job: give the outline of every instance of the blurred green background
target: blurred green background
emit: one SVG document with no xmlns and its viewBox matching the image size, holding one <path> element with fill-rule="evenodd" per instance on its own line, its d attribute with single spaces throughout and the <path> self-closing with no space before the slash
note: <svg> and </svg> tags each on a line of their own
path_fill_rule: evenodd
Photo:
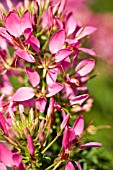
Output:
<svg viewBox="0 0 113 170">
<path fill-rule="evenodd" d="M 109 126 L 103 126 L 103 128 L 98 129 L 94 135 L 89 134 L 91 135 L 87 138 L 89 139 L 97 141 L 102 143 L 104 148 L 100 149 L 100 153 L 106 153 L 102 156 L 104 157 L 106 155 L 106 156 L 108 159 L 109 165 L 108 167 L 104 167 L 98 168 L 96 169 L 105 169 L 112 170 L 113 168 L 113 63 L 110 63 L 108 64 L 107 60 L 101 59 L 103 58 L 96 57 L 96 68 L 94 72 L 92 73 L 96 74 L 96 77 L 92 79 L 88 82 L 88 86 L 90 90 L 90 96 L 91 94 L 94 98 L 94 102 L 91 111 L 85 114 L 85 120 L 87 125 L 91 120 L 94 120 L 92 124 L 98 128 L 101 125 L 110 125 L 111 127 L 110 129 Z M 110 13 L 112 16 L 113 18 L 113 0 L 89 0 L 90 6 L 90 8 L 94 15 L 100 14 L 104 16 L 106 14 Z M 105 40 L 103 36 L 103 41 L 106 41 L 106 38 Z M 112 34 L 113 32 L 113 26 L 112 28 Z M 104 164 L 104 159 L 103 161 L 103 166 Z M 113 25 L 112 21 L 111 24 L 112 25 Z M 108 48 L 107 44 L 106 47 L 107 48 Z M 102 25 L 101 25 L 102 27 L 104 26 Z"/>
</svg>

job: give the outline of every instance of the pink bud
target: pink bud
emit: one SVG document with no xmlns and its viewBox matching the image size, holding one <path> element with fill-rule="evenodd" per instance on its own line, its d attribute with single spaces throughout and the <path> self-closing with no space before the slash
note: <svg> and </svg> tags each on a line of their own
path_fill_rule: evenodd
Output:
<svg viewBox="0 0 113 170">
<path fill-rule="evenodd" d="M 27 137 L 27 143 L 28 149 L 32 157 L 34 154 L 34 145 L 32 137 L 28 134 Z"/>
</svg>

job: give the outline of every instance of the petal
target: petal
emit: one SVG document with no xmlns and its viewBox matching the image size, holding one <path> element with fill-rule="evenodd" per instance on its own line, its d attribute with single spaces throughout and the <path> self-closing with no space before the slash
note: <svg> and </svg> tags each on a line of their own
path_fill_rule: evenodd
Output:
<svg viewBox="0 0 113 170">
<path fill-rule="evenodd" d="M 81 166 L 79 162 L 75 161 L 76 164 L 78 168 L 78 170 L 82 170 Z"/>
<path fill-rule="evenodd" d="M 71 99 L 70 100 L 70 104 L 72 105 L 76 105 L 76 104 L 80 105 L 85 102 L 85 101 L 88 97 L 88 94 L 85 94 L 81 95 L 74 97 Z"/>
<path fill-rule="evenodd" d="M 56 83 L 56 82 L 48 86 L 48 94 L 45 96 L 49 97 L 53 96 L 59 92 L 63 89 L 63 85 L 59 83 Z"/>
<path fill-rule="evenodd" d="M 15 93 L 12 98 L 12 101 L 18 101 L 16 102 L 28 100 L 34 97 L 34 90 L 32 88 L 28 87 L 22 87 L 18 89 Z"/>
<path fill-rule="evenodd" d="M 5 23 L 4 23 L 7 30 L 10 34 L 14 36 L 19 37 L 22 33 L 20 26 L 21 20 L 18 15 L 18 14 L 13 11 L 11 11 L 8 15 L 5 20 Z"/>
<path fill-rule="evenodd" d="M 74 166 L 69 160 L 66 164 L 65 169 L 66 170 L 75 170 Z"/>
<path fill-rule="evenodd" d="M 95 60 L 91 59 L 86 59 L 82 61 L 76 66 L 76 67 L 75 71 L 79 74 L 81 75 L 79 76 L 84 76 L 91 72 L 94 68 L 95 64 Z"/>
<path fill-rule="evenodd" d="M 45 97 L 41 97 L 37 99 L 36 98 L 36 103 L 35 104 L 36 108 L 38 111 L 43 113 L 45 109 L 47 102 L 46 98 Z"/>
<path fill-rule="evenodd" d="M 32 29 L 32 24 L 30 16 L 30 13 L 27 9 L 27 12 L 26 10 L 22 17 L 21 22 L 21 30 L 23 33 L 25 29 L 30 28 Z"/>
<path fill-rule="evenodd" d="M 13 153 L 13 165 L 16 165 L 18 168 L 19 166 L 22 162 L 22 160 L 20 154 L 16 153 Z"/>
<path fill-rule="evenodd" d="M 54 83 L 56 81 L 58 73 L 58 68 L 52 68 L 54 69 L 50 69 L 48 73 L 46 75 L 46 81 L 48 85 L 50 85 Z"/>
<path fill-rule="evenodd" d="M 53 35 L 50 40 L 49 44 L 49 48 L 50 52 L 54 54 L 55 53 L 56 53 L 61 49 L 64 44 L 65 40 L 65 32 L 62 28 L 62 30 L 60 30 Z"/>
<path fill-rule="evenodd" d="M 7 122 L 2 113 L 0 113 L 0 127 L 4 132 L 5 133 L 7 134 L 8 132 L 6 126 Z"/>
<path fill-rule="evenodd" d="M 71 62 L 69 57 L 68 57 L 62 61 L 61 62 L 62 67 L 61 68 L 62 73 L 63 72 L 67 71 L 68 68 L 69 70 L 70 64 Z"/>
<path fill-rule="evenodd" d="M 23 50 L 17 50 L 15 53 L 16 55 L 25 60 L 29 62 L 34 63 L 35 62 L 35 58 L 30 54 L 27 52 Z"/>
<path fill-rule="evenodd" d="M 26 67 L 26 72 L 28 76 L 29 80 L 33 87 L 39 86 L 38 85 L 40 82 L 40 77 L 38 73 L 33 69 L 29 67 Z"/>
<path fill-rule="evenodd" d="M 63 24 L 59 18 L 55 17 L 56 24 L 59 29 L 63 29 Z"/>
<path fill-rule="evenodd" d="M 6 166 L 4 164 L 0 163 L 0 169 L 3 170 L 7 170 Z"/>
<path fill-rule="evenodd" d="M 5 165 L 11 167 L 12 165 L 12 155 L 13 155 L 11 151 L 4 145 L 0 143 L 0 161 Z"/>
<path fill-rule="evenodd" d="M 64 118 L 60 126 L 61 129 L 64 129 L 66 126 L 70 117 L 70 114 L 67 114 Z"/>
<path fill-rule="evenodd" d="M 55 56 L 55 62 L 59 62 L 65 59 L 70 55 L 72 54 L 72 50 L 68 49 L 63 49 L 59 51 L 58 52 Z"/>
<path fill-rule="evenodd" d="M 62 145 L 63 149 L 66 149 L 68 147 L 69 143 L 69 134 L 68 127 L 66 125 L 64 132 L 62 141 Z"/>
<path fill-rule="evenodd" d="M 97 30 L 97 28 L 92 26 L 86 26 L 85 28 L 81 27 L 83 28 L 80 28 L 76 35 L 76 40 L 79 40 L 84 37 L 93 33 Z"/>
<path fill-rule="evenodd" d="M 30 44 L 33 49 L 38 53 L 39 52 L 40 44 L 39 40 L 34 36 L 32 35 L 30 38 Z"/>
<path fill-rule="evenodd" d="M 81 145 L 80 147 L 81 149 L 85 148 L 96 147 L 101 147 L 103 145 L 101 143 L 97 142 L 89 142 L 89 143 Z"/>
<path fill-rule="evenodd" d="M 69 136 L 69 140 L 70 144 L 74 139 L 75 141 L 76 135 L 74 129 L 69 127 L 68 130 Z"/>
<path fill-rule="evenodd" d="M 73 128 L 75 132 L 76 135 L 79 135 L 83 132 L 84 128 L 84 120 L 82 115 L 80 115 L 76 120 L 73 126 Z"/>
<path fill-rule="evenodd" d="M 68 35 L 72 34 L 75 30 L 77 26 L 77 25 L 76 21 L 72 12 L 68 14 L 66 24 L 66 29 L 65 27 L 67 34 Z"/>
<path fill-rule="evenodd" d="M 79 48 L 79 50 L 88 54 L 92 56 L 95 56 L 96 55 L 94 51 L 92 49 L 84 48 Z"/>
<path fill-rule="evenodd" d="M 0 35 L 4 38 L 10 42 L 13 42 L 12 38 L 13 37 L 8 34 L 6 29 L 2 27 L 0 27 Z"/>
</svg>

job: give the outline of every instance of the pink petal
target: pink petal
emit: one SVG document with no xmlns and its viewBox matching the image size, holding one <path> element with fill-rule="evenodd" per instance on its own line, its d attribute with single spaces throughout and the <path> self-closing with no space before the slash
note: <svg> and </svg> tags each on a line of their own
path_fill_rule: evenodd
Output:
<svg viewBox="0 0 113 170">
<path fill-rule="evenodd" d="M 48 21 L 49 28 L 52 28 L 54 24 L 53 15 L 52 11 L 52 7 L 50 6 L 49 6 L 47 11 Z"/>
<path fill-rule="evenodd" d="M 12 98 L 12 101 L 17 101 L 18 102 L 28 100 L 34 97 L 35 93 L 34 95 L 34 90 L 32 88 L 28 87 L 22 87 L 18 89 L 15 93 Z"/>
<path fill-rule="evenodd" d="M 0 161 L 5 165 L 11 167 L 12 165 L 12 152 L 4 145 L 0 143 Z"/>
<path fill-rule="evenodd" d="M 82 170 L 81 166 L 79 162 L 75 161 L 76 164 L 78 168 L 78 170 Z"/>
<path fill-rule="evenodd" d="M 8 34 L 6 29 L 2 27 L 0 27 L 0 35 L 4 38 L 10 42 L 13 42 L 12 38 L 13 37 Z"/>
<path fill-rule="evenodd" d="M 64 72 L 68 69 L 69 69 L 70 65 L 71 62 L 69 57 L 68 57 L 62 61 L 61 62 L 62 68 L 61 66 L 61 71 Z"/>
<path fill-rule="evenodd" d="M 40 44 L 39 40 L 34 36 L 32 35 L 30 38 L 30 44 L 33 49 L 38 53 L 39 52 Z"/>
<path fill-rule="evenodd" d="M 68 14 L 66 24 L 66 29 L 65 27 L 67 34 L 68 35 L 72 34 L 75 30 L 77 25 L 76 21 L 72 12 Z"/>
<path fill-rule="evenodd" d="M 74 139 L 75 141 L 76 135 L 74 129 L 69 127 L 68 130 L 69 136 L 69 140 L 70 144 Z"/>
<path fill-rule="evenodd" d="M 69 160 L 66 164 L 65 169 L 66 170 L 75 170 L 74 166 Z"/>
<path fill-rule="evenodd" d="M 61 14 L 62 13 L 64 9 L 66 4 L 66 0 L 62 0 L 59 2 L 61 2 L 58 10 L 58 14 Z"/>
<path fill-rule="evenodd" d="M 84 59 L 86 60 L 82 60 L 76 67 L 76 69 L 75 69 L 78 74 L 80 74 L 80 76 L 84 76 L 91 72 L 94 68 L 95 64 L 95 61 L 92 59 Z"/>
<path fill-rule="evenodd" d="M 50 69 L 48 73 L 46 75 L 46 81 L 48 85 L 50 85 L 54 83 L 56 81 L 58 73 L 58 68 L 52 68 L 54 69 Z"/>
<path fill-rule="evenodd" d="M 59 29 L 63 29 L 63 24 L 59 18 L 55 17 L 56 24 Z"/>
<path fill-rule="evenodd" d="M 71 45 L 79 43 L 78 42 L 78 41 L 74 39 L 66 39 L 65 41 L 69 44 Z"/>
<path fill-rule="evenodd" d="M 66 125 L 64 132 L 62 141 L 62 145 L 63 149 L 66 149 L 68 147 L 69 143 L 69 136 L 68 127 Z"/>
<path fill-rule="evenodd" d="M 41 97 L 37 99 L 36 100 L 36 104 L 35 102 L 36 108 L 38 111 L 43 113 L 45 109 L 47 102 L 46 98 L 45 97 Z"/>
<path fill-rule="evenodd" d="M 84 48 L 79 48 L 79 50 L 84 52 L 92 56 L 95 56 L 96 55 L 94 51 L 92 49 Z"/>
<path fill-rule="evenodd" d="M 50 52 L 54 54 L 55 53 L 56 53 L 61 49 L 64 44 L 65 40 L 65 32 L 62 28 L 62 30 L 60 30 L 53 35 L 50 40 L 49 44 L 49 48 Z"/>
<path fill-rule="evenodd" d="M 84 128 L 84 120 L 82 115 L 80 115 L 76 120 L 73 126 L 73 128 L 75 132 L 76 135 L 79 135 L 83 132 Z"/>
<path fill-rule="evenodd" d="M 84 37 L 93 33 L 97 30 L 97 28 L 92 26 L 86 26 L 85 28 L 81 27 L 83 28 L 80 28 L 76 35 L 76 40 L 79 40 Z"/>
<path fill-rule="evenodd" d="M 20 154 L 16 153 L 13 153 L 13 165 L 16 165 L 18 168 L 19 166 L 22 162 L 22 160 Z"/>
<path fill-rule="evenodd" d="M 4 164 L 0 163 L 0 169 L 3 170 L 7 170 L 6 166 Z"/>
<path fill-rule="evenodd" d="M 15 53 L 16 55 L 25 60 L 29 62 L 34 63 L 35 62 L 35 58 L 30 54 L 27 52 L 23 50 L 17 50 Z"/>
<path fill-rule="evenodd" d="M 20 26 L 21 20 L 16 12 L 12 11 L 8 14 L 8 15 L 5 20 L 5 26 L 8 32 L 12 35 L 18 37 L 22 34 L 21 27 Z"/>
<path fill-rule="evenodd" d="M 31 98 L 31 99 L 19 102 L 19 104 L 23 105 L 23 107 L 28 108 L 34 107 L 35 103 L 35 99 L 33 98 Z"/>
<path fill-rule="evenodd" d="M 21 22 L 21 30 L 23 33 L 25 29 L 30 28 L 32 29 L 32 24 L 30 16 L 30 13 L 27 9 L 27 12 L 26 10 L 22 17 Z"/>
<path fill-rule="evenodd" d="M 30 155 L 33 156 L 34 154 L 34 145 L 32 137 L 28 134 L 27 137 L 27 144 Z"/>
<path fill-rule="evenodd" d="M 97 142 L 89 142 L 89 143 L 81 145 L 80 147 L 81 149 L 93 147 L 101 147 L 103 145 L 101 143 Z"/>
<path fill-rule="evenodd" d="M 30 81 L 30 82 L 34 88 L 35 87 L 39 85 L 38 84 L 40 83 L 40 77 L 38 73 L 33 69 L 29 67 L 26 67 L 26 72 Z"/>
<path fill-rule="evenodd" d="M 66 126 L 70 117 L 70 114 L 67 114 L 64 118 L 60 126 L 61 129 L 64 129 Z"/>
<path fill-rule="evenodd" d="M 76 105 L 76 104 L 80 105 L 84 102 L 86 102 L 84 101 L 88 98 L 88 94 L 84 94 L 82 95 L 81 95 L 74 97 L 71 99 L 70 100 L 70 104 L 72 105 Z"/>
<path fill-rule="evenodd" d="M 32 35 L 33 30 L 31 28 L 27 28 L 26 30 L 25 28 L 24 35 L 24 36 L 26 40 L 24 43 L 27 44 L 29 43 L 31 35 Z"/>
<path fill-rule="evenodd" d="M 4 132 L 5 133 L 7 134 L 8 132 L 6 126 L 7 122 L 2 113 L 0 113 L 0 127 Z"/>
<path fill-rule="evenodd" d="M 63 85 L 59 83 L 56 83 L 56 82 L 48 86 L 48 94 L 45 96 L 49 97 L 53 96 L 59 92 L 63 89 Z"/>
<path fill-rule="evenodd" d="M 55 56 L 55 62 L 59 62 L 65 59 L 70 55 L 72 54 L 72 50 L 68 49 L 63 49 L 59 51 L 58 52 Z"/>
</svg>

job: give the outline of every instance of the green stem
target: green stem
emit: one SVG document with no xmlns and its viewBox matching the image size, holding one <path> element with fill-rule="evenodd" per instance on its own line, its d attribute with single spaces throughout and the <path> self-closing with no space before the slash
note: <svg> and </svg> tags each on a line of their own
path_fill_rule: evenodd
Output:
<svg viewBox="0 0 113 170">
<path fill-rule="evenodd" d="M 56 162 L 54 163 L 44 170 L 48 170 L 55 166 L 57 163 Z"/>
<path fill-rule="evenodd" d="M 56 170 L 58 168 L 62 161 L 58 162 L 58 163 L 54 168 L 53 170 Z"/>
<path fill-rule="evenodd" d="M 43 154 L 47 151 L 50 146 L 51 148 L 51 144 L 52 146 L 53 144 L 58 138 L 61 134 L 62 131 L 59 131 L 61 132 L 57 133 L 57 135 L 53 140 L 41 153 Z"/>
</svg>

